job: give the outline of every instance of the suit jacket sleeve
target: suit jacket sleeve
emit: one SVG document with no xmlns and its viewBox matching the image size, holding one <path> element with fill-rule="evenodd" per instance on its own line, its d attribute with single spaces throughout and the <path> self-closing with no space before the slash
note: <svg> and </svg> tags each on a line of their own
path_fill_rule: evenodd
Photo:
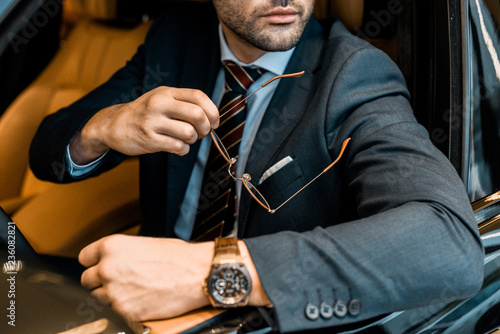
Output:
<svg viewBox="0 0 500 334">
<path fill-rule="evenodd" d="M 122 103 L 126 103 L 135 99 L 151 88 L 151 77 L 148 73 L 155 70 L 147 68 L 146 61 L 146 47 L 142 44 L 132 59 L 121 69 L 114 74 L 108 81 L 85 96 L 70 106 L 62 109 L 57 112 L 46 117 L 39 127 L 30 147 L 30 166 L 37 177 L 43 180 L 65 183 L 73 181 L 80 178 L 73 178 L 67 171 L 65 156 L 67 146 L 73 138 L 93 115 L 103 108 Z M 111 149 L 101 162 L 99 167 L 89 174 L 82 177 L 89 177 L 96 176 L 114 167 L 123 161 L 126 156 Z M 148 37 L 153 34 L 158 25 L 154 24 L 148 33 Z M 153 73 L 153 78 L 159 75 Z"/>
<path fill-rule="evenodd" d="M 279 329 L 284 332 L 343 325 L 368 319 L 384 314 L 438 302 L 443 302 L 470 296 L 480 288 L 482 281 L 483 251 L 472 211 L 461 180 L 447 159 L 432 144 L 425 129 L 417 123 L 413 116 L 403 78 L 396 66 L 381 51 L 367 47 L 351 50 L 346 49 L 339 52 L 347 53 L 329 92 L 326 124 L 327 132 L 326 145 L 334 158 L 338 153 L 340 144 L 346 137 L 352 137 L 341 164 L 341 176 L 347 185 L 345 196 L 351 196 L 356 204 L 358 219 L 325 227 L 319 227 L 307 232 L 282 232 L 245 239 L 265 290 L 273 304 Z M 318 307 L 322 301 L 332 305 L 336 299 L 347 303 L 353 299 L 360 300 L 362 307 L 360 314 L 310 320 L 305 314 L 306 303 L 310 303 Z"/>
</svg>

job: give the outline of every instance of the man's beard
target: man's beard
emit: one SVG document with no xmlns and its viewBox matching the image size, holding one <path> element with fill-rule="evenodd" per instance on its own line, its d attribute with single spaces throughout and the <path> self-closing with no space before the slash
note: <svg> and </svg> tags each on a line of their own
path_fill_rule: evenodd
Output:
<svg viewBox="0 0 500 334">
<path fill-rule="evenodd" d="M 285 51 L 291 49 L 298 43 L 307 24 L 310 18 L 311 13 L 305 12 L 309 9 L 299 5 L 293 7 L 299 12 L 299 22 L 287 24 L 275 24 L 257 25 L 261 14 L 268 12 L 281 6 L 294 5 L 294 0 L 272 0 L 268 5 L 257 8 L 249 15 L 245 15 L 241 9 L 234 6 L 229 6 L 218 8 L 219 18 L 224 25 L 225 25 L 239 37 L 255 47 L 265 51 Z"/>
</svg>

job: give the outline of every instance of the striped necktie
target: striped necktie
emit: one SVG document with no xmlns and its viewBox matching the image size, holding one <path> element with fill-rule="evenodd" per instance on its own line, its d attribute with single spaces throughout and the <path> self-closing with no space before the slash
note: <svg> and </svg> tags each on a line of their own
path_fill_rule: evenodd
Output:
<svg viewBox="0 0 500 334">
<path fill-rule="evenodd" d="M 227 170 L 228 164 L 214 145 L 212 145 L 205 170 L 196 219 L 191 239 L 199 241 L 212 240 L 216 237 L 229 233 L 233 228 L 236 211 L 236 197 L 233 179 L 229 176 Z M 263 74 L 262 69 L 253 69 L 241 67 L 228 60 L 224 65 L 226 89 L 219 108 L 221 117 L 219 127 L 216 132 L 231 157 L 237 157 L 242 136 L 247 112 L 246 103 L 241 103 L 229 112 L 228 111 L 245 98 L 247 89 Z"/>
</svg>

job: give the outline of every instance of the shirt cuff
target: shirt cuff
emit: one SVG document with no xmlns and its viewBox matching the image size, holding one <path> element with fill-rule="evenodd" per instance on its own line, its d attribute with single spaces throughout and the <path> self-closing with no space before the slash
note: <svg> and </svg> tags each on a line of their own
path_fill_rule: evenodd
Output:
<svg viewBox="0 0 500 334">
<path fill-rule="evenodd" d="M 102 160 L 108 153 L 109 149 L 102 155 L 97 159 L 85 165 L 79 165 L 75 164 L 71 158 L 70 149 L 69 151 L 69 144 L 66 149 L 66 157 L 65 155 L 66 163 L 66 168 L 68 173 L 74 178 L 83 176 L 90 173 L 96 169 L 99 165 Z"/>
</svg>

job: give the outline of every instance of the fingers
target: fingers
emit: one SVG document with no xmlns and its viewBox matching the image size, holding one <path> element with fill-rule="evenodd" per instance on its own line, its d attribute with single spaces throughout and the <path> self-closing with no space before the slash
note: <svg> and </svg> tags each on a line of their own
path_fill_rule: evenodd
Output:
<svg viewBox="0 0 500 334">
<path fill-rule="evenodd" d="M 88 269 L 83 272 L 81 278 L 81 285 L 85 288 L 89 290 L 93 290 L 101 286 L 102 282 L 99 273 L 97 264 L 99 263 L 101 255 L 100 252 L 100 240 L 85 247 L 79 254 L 78 259 L 80 263 Z"/>
<path fill-rule="evenodd" d="M 176 88 L 162 86 L 148 92 L 132 102 L 103 109 L 90 119 L 80 133 L 86 134 L 84 142 L 93 148 L 92 152 L 96 151 L 95 146 L 109 148 L 130 156 L 134 156 L 159 152 L 168 152 L 180 155 L 188 154 L 190 145 L 209 134 L 211 128 L 216 128 L 219 124 L 219 112 L 217 108 L 207 95 L 201 91 L 192 89 Z M 84 255 L 84 261 L 90 261 Z"/>
<path fill-rule="evenodd" d="M 211 129 L 211 126 L 207 119 L 202 119 L 204 116 L 189 115 L 188 113 L 193 112 L 190 110 L 184 111 L 181 109 L 186 108 L 185 104 L 180 108 L 170 113 L 169 118 L 165 117 L 156 120 L 155 124 L 153 126 L 155 132 L 162 135 L 166 135 L 180 140 L 188 144 L 192 144 L 207 135 Z M 192 110 L 196 110 L 195 106 Z"/>
<path fill-rule="evenodd" d="M 198 140 L 208 135 L 211 129 L 219 126 L 219 112 L 217 108 L 207 95 L 199 90 L 189 89 L 183 89 L 168 87 L 160 87 L 147 94 L 144 98 L 145 104 L 143 104 L 145 111 L 144 118 L 139 121 L 144 123 L 140 128 L 139 133 L 146 135 L 140 139 L 148 146 L 150 151 L 165 151 L 180 155 L 186 155 L 189 151 L 189 147 Z"/>
<path fill-rule="evenodd" d="M 104 286 L 113 278 L 113 275 L 118 274 L 116 271 L 114 266 L 110 266 L 114 261 L 109 261 L 109 257 L 114 258 L 119 252 L 123 248 L 123 244 L 126 243 L 125 236 L 114 235 L 112 236 L 105 237 L 95 242 L 90 244 L 80 251 L 78 259 L 81 264 L 88 268 L 82 273 L 81 280 L 81 285 L 88 290 L 94 290 Z"/>
<path fill-rule="evenodd" d="M 212 128 L 216 128 L 219 124 L 219 111 L 215 105 L 206 94 L 198 90 L 190 89 L 180 89 L 168 87 L 162 87 L 154 91 L 149 97 L 147 108 L 154 111 L 161 111 L 166 116 L 168 120 L 176 120 L 187 123 L 186 125 L 191 125 L 196 133 L 196 137 L 191 129 L 186 136 L 175 137 L 188 143 L 194 138 L 199 139 L 207 135 Z M 187 131 L 187 127 L 182 127 L 178 131 Z"/>
<path fill-rule="evenodd" d="M 189 112 L 184 113 L 179 116 L 188 115 L 194 120 L 196 124 L 200 124 L 204 122 L 206 117 L 209 123 L 211 128 L 217 128 L 219 124 L 219 110 L 211 100 L 206 94 L 198 90 L 190 89 L 174 89 L 174 97 L 177 101 L 186 102 L 194 105 L 198 107 L 193 109 Z"/>
<path fill-rule="evenodd" d="M 92 266 L 95 266 L 100 260 L 100 247 L 103 239 L 102 239 L 90 244 L 81 250 L 78 257 L 79 263 L 88 268 Z"/>
<path fill-rule="evenodd" d="M 99 274 L 97 266 L 93 266 L 83 272 L 81 278 L 81 285 L 86 289 L 90 290 L 94 290 L 102 286 L 103 284 L 102 280 Z"/>
</svg>

